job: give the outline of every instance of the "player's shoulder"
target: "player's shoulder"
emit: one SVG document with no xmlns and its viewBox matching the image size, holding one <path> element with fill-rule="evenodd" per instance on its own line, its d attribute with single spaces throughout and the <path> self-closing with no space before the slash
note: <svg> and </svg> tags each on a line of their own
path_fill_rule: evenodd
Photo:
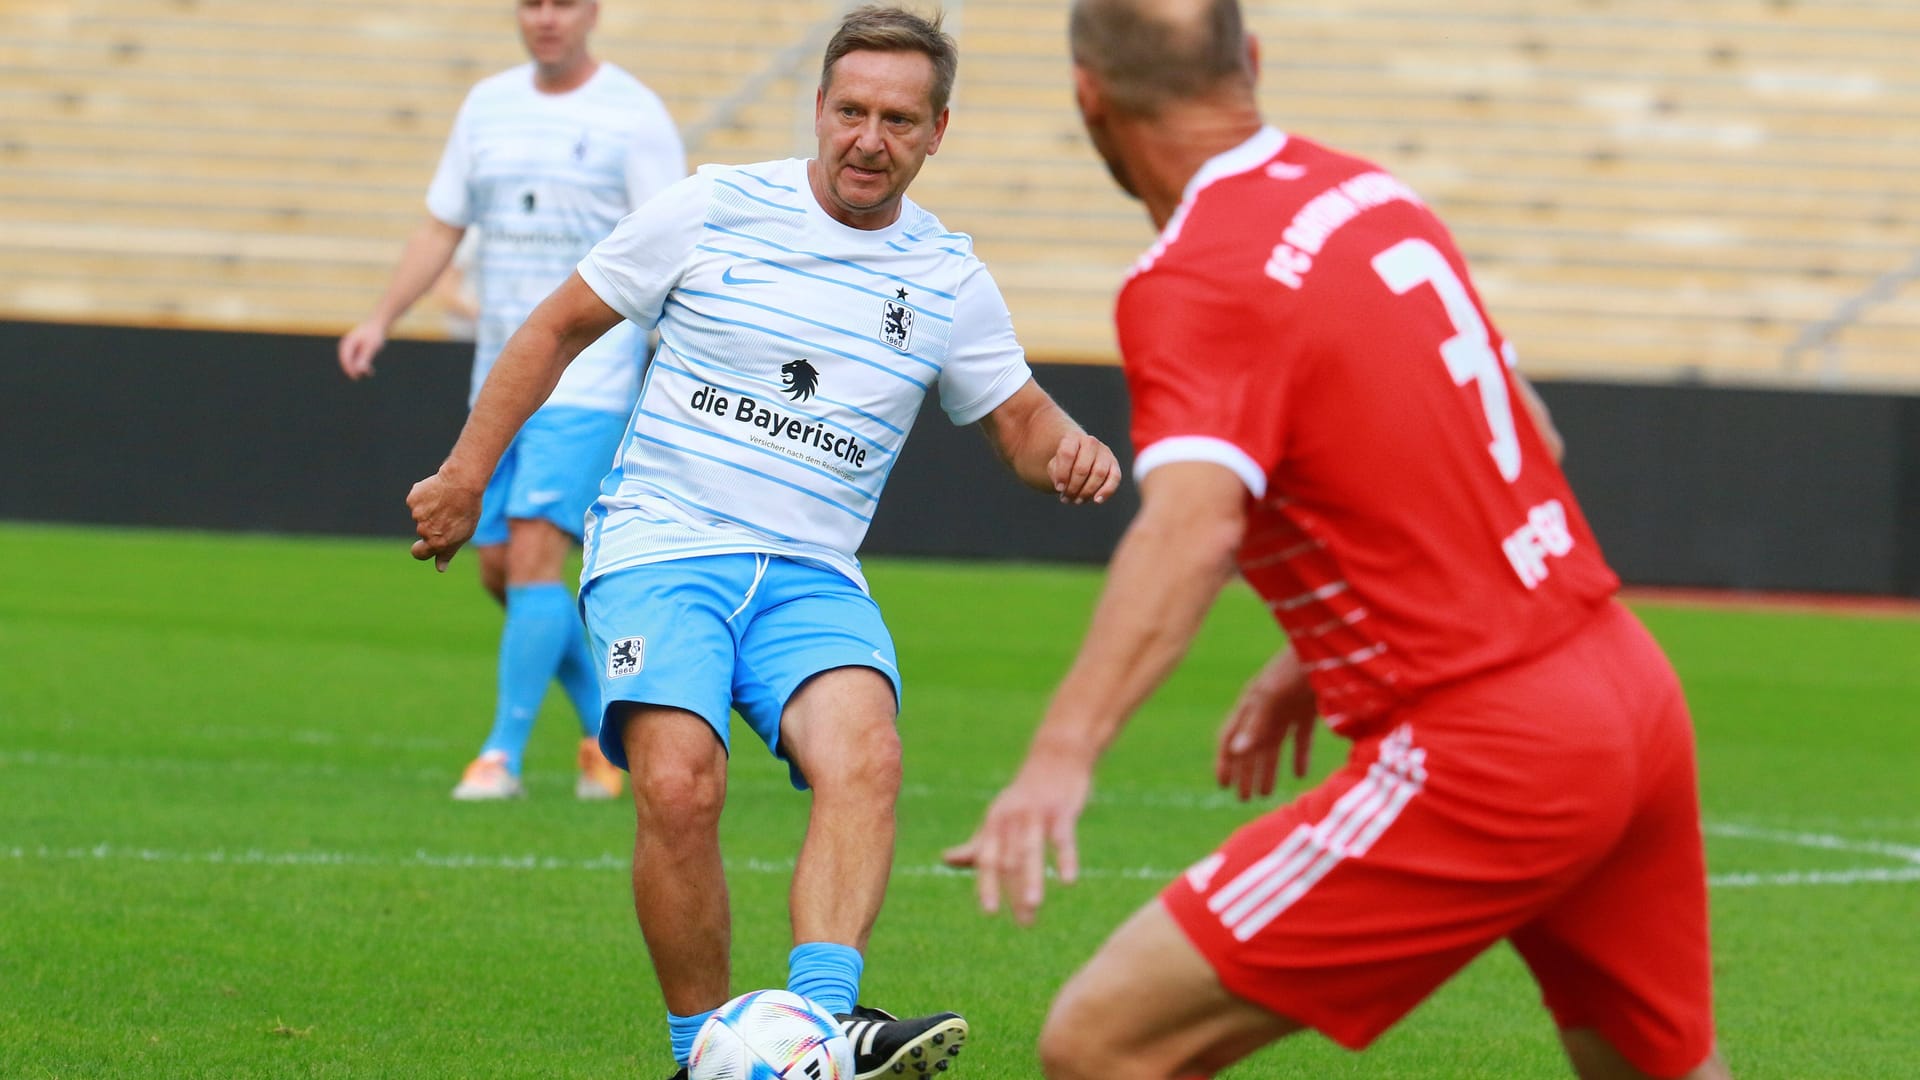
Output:
<svg viewBox="0 0 1920 1080">
<path fill-rule="evenodd" d="M 1280 237 L 1275 235 L 1300 225 L 1337 227 L 1360 210 L 1397 198 L 1418 201 L 1406 186 L 1366 159 L 1296 135 L 1267 128 L 1243 144 L 1210 160 L 1192 178 L 1176 211 L 1152 247 L 1137 261 L 1130 278 L 1153 273 L 1201 272 L 1239 260 L 1223 259 L 1223 252 L 1271 248 Z"/>
<path fill-rule="evenodd" d="M 533 63 L 526 62 L 485 77 L 474 84 L 467 96 L 468 104 L 488 104 L 500 101 L 523 98 L 533 93 Z"/>
<path fill-rule="evenodd" d="M 980 260 L 974 250 L 974 240 L 970 234 L 949 229 L 935 214 L 908 198 L 903 198 L 896 234 L 889 242 L 895 248 L 905 250 L 921 249 L 970 264 L 978 264 Z"/>
<path fill-rule="evenodd" d="M 634 103 L 665 111 L 664 102 L 653 89 L 626 69 L 610 61 L 602 61 L 596 76 L 596 88 L 609 96 L 621 98 Z"/>
<path fill-rule="evenodd" d="M 717 216 L 727 219 L 729 227 L 759 229 L 771 221 L 799 221 L 811 197 L 802 160 L 788 159 L 739 164 L 709 163 L 697 165 L 691 173 L 672 184 L 648 203 L 672 208 L 669 212 L 706 218 Z"/>
<path fill-rule="evenodd" d="M 809 193 L 804 161 L 797 159 L 779 159 L 741 164 L 704 163 L 696 167 L 691 176 L 710 186 L 718 184 L 738 189 L 752 197 L 782 204 L 794 202 L 798 197 Z"/>
</svg>

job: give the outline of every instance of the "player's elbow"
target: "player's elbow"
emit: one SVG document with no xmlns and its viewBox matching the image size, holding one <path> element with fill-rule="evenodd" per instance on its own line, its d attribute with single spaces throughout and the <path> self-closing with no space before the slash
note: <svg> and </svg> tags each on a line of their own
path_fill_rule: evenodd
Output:
<svg viewBox="0 0 1920 1080">
<path fill-rule="evenodd" d="M 1197 561 L 1213 572 L 1224 578 L 1230 576 L 1235 572 L 1244 535 L 1244 520 L 1237 518 L 1231 520 L 1215 519 L 1200 523 L 1195 529 L 1191 541 Z"/>
<path fill-rule="evenodd" d="M 1148 513 L 1137 518 L 1130 530 L 1133 540 L 1150 553 L 1149 557 L 1165 570 L 1177 565 L 1190 567 L 1200 574 L 1223 581 L 1234 573 L 1244 533 L 1244 519 L 1239 516 L 1219 516 L 1207 514 Z"/>
</svg>

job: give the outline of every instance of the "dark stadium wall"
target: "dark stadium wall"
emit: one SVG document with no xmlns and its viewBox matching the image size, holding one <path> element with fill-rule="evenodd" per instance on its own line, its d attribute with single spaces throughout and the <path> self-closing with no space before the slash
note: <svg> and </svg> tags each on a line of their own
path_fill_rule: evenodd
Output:
<svg viewBox="0 0 1920 1080">
<path fill-rule="evenodd" d="M 411 483 L 435 467 L 457 434 L 464 411 L 468 349 L 451 343 L 393 342 L 369 382 L 349 383 L 337 371 L 332 338 L 0 321 L 0 451 L 13 466 L 0 473 L 0 519 L 231 530 L 411 537 L 404 496 Z M 1633 584 L 1920 595 L 1920 396 L 1549 381 L 1540 387 L 1569 443 L 1568 472 L 1613 565 Z M 892 477 L 865 553 L 1088 561 L 1105 559 L 1136 505 L 1130 486 L 1107 507 L 1068 507 L 1016 485 L 975 429 L 956 429 L 930 401 Z M 1121 449 L 1126 442 L 1126 392 L 1116 368 L 1045 364 L 1039 378 L 1073 415 Z"/>
</svg>

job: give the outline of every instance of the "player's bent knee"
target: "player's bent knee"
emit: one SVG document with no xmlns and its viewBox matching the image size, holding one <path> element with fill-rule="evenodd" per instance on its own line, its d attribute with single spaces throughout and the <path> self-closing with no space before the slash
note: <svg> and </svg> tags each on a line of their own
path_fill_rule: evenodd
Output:
<svg viewBox="0 0 1920 1080">
<path fill-rule="evenodd" d="M 477 550 L 480 584 L 498 603 L 504 605 L 508 580 L 505 545 L 482 545 Z"/>
<path fill-rule="evenodd" d="M 642 815 L 670 821 L 683 821 L 691 825 L 717 821 L 726 795 L 726 755 L 699 717 L 672 711 L 656 714 L 638 713 L 624 717 L 624 734 L 636 804 Z"/>
<path fill-rule="evenodd" d="M 1043 1024 L 1038 1050 L 1043 1072 L 1050 1080 L 1148 1075 L 1140 1070 L 1147 1064 L 1134 1050 L 1139 1049 L 1124 1039 L 1124 1032 L 1115 1030 L 1110 1002 L 1103 1000 L 1107 988 L 1083 969 L 1072 977 L 1057 996 Z"/>
<path fill-rule="evenodd" d="M 675 770 L 669 766 L 652 765 L 634 769 L 632 776 L 636 803 L 643 817 L 656 822 L 693 828 L 703 828 L 718 823 L 725 798 L 724 772 Z"/>
<path fill-rule="evenodd" d="M 891 798 L 898 795 L 903 766 L 901 745 L 896 730 L 889 724 L 842 748 L 841 752 L 831 756 L 822 769 L 808 769 L 807 774 L 814 788 L 878 798 Z"/>
<path fill-rule="evenodd" d="M 509 539 L 505 547 L 505 574 L 509 585 L 517 585 L 564 580 L 567 558 L 575 543 L 574 538 L 554 524 L 543 519 L 514 519 L 509 522 Z"/>
<path fill-rule="evenodd" d="M 1050 1080 L 1093 1080 L 1120 1076 L 1127 1073 L 1132 1063 L 1110 1058 L 1107 1045 L 1094 1034 L 1099 1030 L 1083 1023 L 1057 1023 L 1058 1011 L 1048 1019 L 1042 1031 L 1037 1049 L 1043 1075 Z"/>
</svg>

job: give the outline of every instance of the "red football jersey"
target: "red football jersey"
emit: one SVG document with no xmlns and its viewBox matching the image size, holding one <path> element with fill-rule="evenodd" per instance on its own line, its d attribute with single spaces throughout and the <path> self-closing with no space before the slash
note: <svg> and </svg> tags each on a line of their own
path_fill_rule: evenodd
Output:
<svg viewBox="0 0 1920 1080">
<path fill-rule="evenodd" d="M 1531 422 L 1509 370 L 1514 354 L 1491 324 L 1446 228 L 1406 185 L 1364 161 L 1269 128 L 1201 169 L 1157 243 L 1142 257 L 1118 296 L 1118 333 L 1132 401 L 1137 476 L 1171 461 L 1203 460 L 1232 468 L 1252 493 L 1240 570 L 1273 611 L 1309 672 L 1322 714 L 1338 731 L 1355 732 L 1426 687 L 1531 657 L 1570 635 L 1618 586 L 1561 472 Z"/>
</svg>

